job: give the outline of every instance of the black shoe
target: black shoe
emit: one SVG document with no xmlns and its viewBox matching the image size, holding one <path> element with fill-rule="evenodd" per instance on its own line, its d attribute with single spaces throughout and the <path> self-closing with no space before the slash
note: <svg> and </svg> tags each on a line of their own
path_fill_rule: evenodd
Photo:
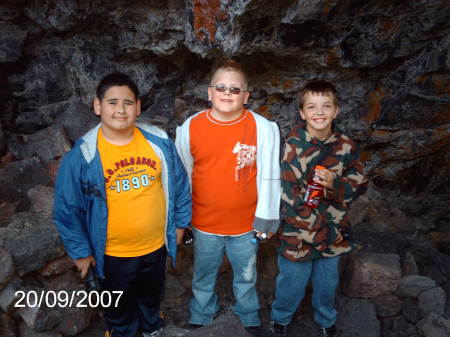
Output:
<svg viewBox="0 0 450 337">
<path fill-rule="evenodd" d="M 199 324 L 195 324 L 189 323 L 187 326 L 188 329 L 191 330 L 197 329 L 203 327 L 204 325 Z"/>
<path fill-rule="evenodd" d="M 259 326 L 251 326 L 249 327 L 245 327 L 245 330 L 252 336 L 257 337 L 261 337 L 265 336 L 261 327 Z"/>
<path fill-rule="evenodd" d="M 319 328 L 318 332 L 317 337 L 337 337 L 336 330 L 335 326 L 331 326 L 333 327 L 325 328 Z"/>
<path fill-rule="evenodd" d="M 273 321 L 271 322 L 270 331 L 272 336 L 287 336 L 287 325 L 283 325 Z"/>
</svg>

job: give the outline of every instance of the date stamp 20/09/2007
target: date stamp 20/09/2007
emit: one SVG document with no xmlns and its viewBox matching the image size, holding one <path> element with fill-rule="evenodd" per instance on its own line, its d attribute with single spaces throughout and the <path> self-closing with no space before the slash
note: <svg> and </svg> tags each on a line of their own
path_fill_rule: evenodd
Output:
<svg viewBox="0 0 450 337">
<path fill-rule="evenodd" d="M 117 307 L 120 299 L 123 295 L 123 291 L 92 291 L 78 290 L 70 291 L 58 290 L 60 291 L 46 290 L 39 291 L 31 290 L 27 291 L 19 290 L 14 293 L 17 300 L 14 305 L 16 308 L 35 307 L 45 306 L 50 308 L 59 307 L 63 308 L 68 307 L 86 308 L 91 307 L 91 308 L 100 307 L 106 308 L 112 306 Z"/>
</svg>

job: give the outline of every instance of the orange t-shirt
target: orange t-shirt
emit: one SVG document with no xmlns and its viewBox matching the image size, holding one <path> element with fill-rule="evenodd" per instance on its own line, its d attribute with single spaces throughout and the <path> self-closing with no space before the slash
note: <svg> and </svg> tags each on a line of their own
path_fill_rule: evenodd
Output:
<svg viewBox="0 0 450 337">
<path fill-rule="evenodd" d="M 190 148 L 194 161 L 192 176 L 192 187 L 193 211 L 192 222 L 195 228 L 205 232 L 223 235 L 236 235 L 245 233 L 251 230 L 255 215 L 257 200 L 256 173 L 256 146 L 257 142 L 256 129 L 256 123 L 253 116 L 248 110 L 244 110 L 243 114 L 235 120 L 227 122 L 218 121 L 211 116 L 210 109 L 198 115 L 191 120 L 190 127 Z"/>
<path fill-rule="evenodd" d="M 103 136 L 100 128 L 97 143 L 104 173 L 108 212 L 107 235 L 105 254 L 118 257 L 133 257 L 145 255 L 162 247 L 164 243 L 165 232 L 165 200 L 161 177 L 161 161 L 149 143 L 139 130 L 135 128 L 132 142 L 125 145 L 116 145 L 109 143 Z"/>
</svg>

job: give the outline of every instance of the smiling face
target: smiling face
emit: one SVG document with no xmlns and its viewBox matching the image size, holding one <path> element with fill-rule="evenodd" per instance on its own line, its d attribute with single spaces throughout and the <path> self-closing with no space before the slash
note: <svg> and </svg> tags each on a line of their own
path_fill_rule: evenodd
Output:
<svg viewBox="0 0 450 337">
<path fill-rule="evenodd" d="M 246 104 L 248 100 L 249 94 L 246 90 L 247 88 L 242 74 L 234 70 L 223 69 L 216 72 L 211 82 L 211 86 L 222 85 L 229 87 L 241 88 L 241 92 L 238 94 L 232 94 L 229 89 L 228 89 L 223 92 L 216 91 L 215 87 L 208 87 L 208 98 L 212 103 L 212 116 L 223 121 L 229 121 L 239 117 L 244 109 L 244 104 Z"/>
<path fill-rule="evenodd" d="M 301 117 L 306 121 L 307 127 L 307 131 L 313 136 L 323 140 L 327 138 L 331 132 L 332 122 L 336 117 L 339 111 L 339 109 L 335 102 L 335 98 L 333 94 L 325 92 L 326 93 L 315 93 L 308 91 L 303 96 L 303 106 L 300 112 Z"/>
<path fill-rule="evenodd" d="M 102 99 L 95 98 L 94 103 L 94 108 L 96 115 L 100 115 L 102 130 L 105 136 L 115 137 L 132 132 L 135 125 L 136 118 L 140 115 L 140 102 L 131 89 L 127 86 L 111 86 L 105 93 Z"/>
</svg>

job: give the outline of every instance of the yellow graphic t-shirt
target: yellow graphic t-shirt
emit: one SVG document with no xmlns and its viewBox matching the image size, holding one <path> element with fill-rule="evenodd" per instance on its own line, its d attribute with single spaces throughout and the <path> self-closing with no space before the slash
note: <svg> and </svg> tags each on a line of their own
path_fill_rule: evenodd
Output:
<svg viewBox="0 0 450 337">
<path fill-rule="evenodd" d="M 104 173 L 108 212 L 107 235 L 105 254 L 118 257 L 133 257 L 145 255 L 162 247 L 164 243 L 166 207 L 161 177 L 161 161 L 149 143 L 139 130 L 135 128 L 132 142 L 125 145 L 115 145 L 110 143 L 104 138 L 100 129 L 98 136 L 98 146 Z"/>
</svg>

